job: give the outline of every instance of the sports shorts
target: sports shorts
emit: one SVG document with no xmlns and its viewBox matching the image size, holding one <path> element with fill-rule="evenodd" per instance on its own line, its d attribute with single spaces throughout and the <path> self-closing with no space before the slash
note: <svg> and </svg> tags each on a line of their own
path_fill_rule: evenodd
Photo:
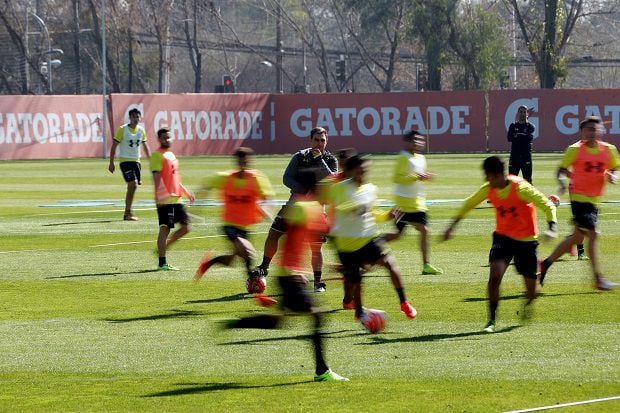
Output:
<svg viewBox="0 0 620 413">
<path fill-rule="evenodd" d="M 598 217 L 598 209 L 595 205 L 591 203 L 587 203 L 571 201 L 571 209 L 573 216 L 573 221 L 578 228 L 588 230 L 592 230 L 596 229 L 596 225 Z"/>
<path fill-rule="evenodd" d="M 535 279 L 538 265 L 537 251 L 538 241 L 521 241 L 493 232 L 493 241 L 489 255 L 489 262 L 500 260 L 505 261 L 507 265 L 514 259 L 515 267 L 518 273 L 527 278 L 531 278 Z"/>
<path fill-rule="evenodd" d="M 384 242 L 382 238 L 376 237 L 361 248 L 355 251 L 349 252 L 337 252 L 343 268 L 343 274 L 346 279 L 353 282 L 357 282 L 361 281 L 361 273 L 360 269 L 366 264 L 372 264 L 387 255 L 384 246 Z"/>
<path fill-rule="evenodd" d="M 189 225 L 189 218 L 185 206 L 180 203 L 176 204 L 168 204 L 157 208 L 157 212 L 158 216 L 159 226 L 167 226 L 170 228 L 174 228 L 175 224 L 179 223 L 183 225 Z"/>
<path fill-rule="evenodd" d="M 141 166 L 140 162 L 130 161 L 122 162 L 119 164 L 121 170 L 125 181 L 130 182 L 136 181 L 141 186 Z"/>
</svg>

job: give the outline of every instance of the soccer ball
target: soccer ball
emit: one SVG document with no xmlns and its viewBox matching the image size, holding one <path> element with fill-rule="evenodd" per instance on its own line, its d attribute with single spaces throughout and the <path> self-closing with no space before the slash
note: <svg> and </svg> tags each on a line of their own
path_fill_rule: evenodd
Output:
<svg viewBox="0 0 620 413">
<path fill-rule="evenodd" d="M 368 309 L 360 319 L 361 322 L 365 329 L 367 329 L 371 334 L 376 334 L 384 330 L 386 326 L 387 322 L 387 315 L 385 311 L 373 309 Z"/>
<path fill-rule="evenodd" d="M 267 285 L 266 277 L 261 276 L 256 277 L 249 277 L 246 282 L 246 288 L 247 292 L 251 294 L 258 293 L 258 294 L 263 293 Z"/>
<path fill-rule="evenodd" d="M 554 195 L 556 194 L 552 194 L 548 196 L 548 199 L 557 207 L 559 206 L 561 201 L 559 197 L 560 196 Z"/>
</svg>

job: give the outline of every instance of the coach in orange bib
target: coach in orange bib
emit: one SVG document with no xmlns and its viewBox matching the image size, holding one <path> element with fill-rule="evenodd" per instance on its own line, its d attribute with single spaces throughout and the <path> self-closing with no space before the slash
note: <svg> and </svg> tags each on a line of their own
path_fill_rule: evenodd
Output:
<svg viewBox="0 0 620 413">
<path fill-rule="evenodd" d="M 599 266 L 597 247 L 598 233 L 597 229 L 598 207 L 606 182 L 615 184 L 617 180 L 615 171 L 620 164 L 620 160 L 617 148 L 611 144 L 601 141 L 603 126 L 600 118 L 592 116 L 583 120 L 580 124 L 580 140 L 567 148 L 564 154 L 561 165 L 557 173 L 561 193 L 565 192 L 566 188 L 564 181 L 566 176 L 570 178 L 569 191 L 573 221 L 575 228 L 574 232 L 557 246 L 550 256 L 540 263 L 540 281 L 543 285 L 545 276 L 550 266 L 563 254 L 569 251 L 572 245 L 581 241 L 584 236 L 589 239 L 587 249 L 594 278 L 594 287 L 599 290 L 612 290 L 616 284 L 607 280 L 602 276 Z"/>
<path fill-rule="evenodd" d="M 556 209 L 552 202 L 541 192 L 523 179 L 512 175 L 507 175 L 505 162 L 497 156 L 492 156 L 485 159 L 483 166 L 486 183 L 481 186 L 478 191 L 465 200 L 457 216 L 443 234 L 443 240 L 449 239 L 458 222 L 471 210 L 487 198 L 495 209 L 496 225 L 489 257 L 490 271 L 488 283 L 489 319 L 484 331 L 491 333 L 495 331 L 497 309 L 500 296 L 500 285 L 505 272 L 513 258 L 517 272 L 523 276 L 526 289 L 526 301 L 523 311 L 523 318 L 528 318 L 530 313 L 530 305 L 537 296 L 537 239 L 536 206 L 544 211 L 549 225 L 546 236 L 556 237 Z"/>
</svg>

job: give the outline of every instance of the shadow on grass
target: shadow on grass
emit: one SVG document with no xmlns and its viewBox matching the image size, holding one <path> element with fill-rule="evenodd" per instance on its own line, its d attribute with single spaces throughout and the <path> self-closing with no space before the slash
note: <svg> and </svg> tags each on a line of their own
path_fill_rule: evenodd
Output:
<svg viewBox="0 0 620 413">
<path fill-rule="evenodd" d="M 302 334 L 291 336 L 273 337 L 257 339 L 243 340 L 221 343 L 217 344 L 220 346 L 237 345 L 259 344 L 264 343 L 283 341 L 290 340 L 301 340 L 306 341 L 311 339 L 311 333 L 307 334 Z M 325 332 L 322 334 L 323 338 L 344 333 L 352 332 L 354 330 L 340 330 L 342 331 Z M 367 333 L 363 332 L 359 332 L 359 334 L 354 334 L 351 336 L 367 335 Z"/>
<path fill-rule="evenodd" d="M 488 336 L 510 332 L 522 326 L 519 325 L 514 325 L 499 329 L 498 329 L 493 333 L 488 333 L 484 331 L 476 331 L 448 334 L 433 334 L 411 337 L 404 337 L 391 339 L 380 336 L 371 336 L 371 342 L 359 343 L 356 345 L 372 345 L 383 344 L 402 343 L 425 342 L 430 342 L 437 341 L 480 336 Z"/>
<path fill-rule="evenodd" d="M 596 291 L 589 291 L 585 292 L 565 293 L 556 293 L 552 294 L 541 292 L 537 298 L 550 297 L 573 296 L 579 295 L 583 295 L 600 294 Z M 477 302 L 488 301 L 488 297 L 470 297 L 463 299 L 463 302 Z M 523 294 L 514 294 L 516 295 L 503 296 L 500 300 L 510 300 L 521 299 L 526 296 Z"/>
<path fill-rule="evenodd" d="M 114 221 L 110 220 L 102 220 L 100 221 L 89 221 L 69 222 L 58 223 L 48 224 L 43 224 L 42 226 L 46 227 L 57 226 L 72 225 L 87 224 L 91 224 L 110 223 Z"/>
<path fill-rule="evenodd" d="M 312 382 L 314 380 L 308 380 L 304 381 L 264 385 L 246 385 L 232 382 L 228 383 L 207 383 L 203 384 L 199 383 L 177 383 L 176 386 L 188 386 L 182 388 L 160 392 L 145 395 L 141 397 L 157 397 L 178 396 L 194 394 L 214 391 L 246 389 L 290 386 Z"/>
<path fill-rule="evenodd" d="M 145 270 L 126 272 L 115 272 L 95 273 L 75 274 L 59 276 L 49 277 L 45 277 L 45 279 L 61 279 L 68 278 L 89 277 L 94 277 L 105 276 L 114 275 L 112 276 L 118 275 L 141 274 L 161 271 L 158 269 L 149 269 Z"/>
<path fill-rule="evenodd" d="M 136 317 L 126 318 L 107 318 L 102 320 L 114 323 L 121 323 L 137 321 L 147 321 L 169 319 L 178 318 L 199 316 L 203 316 L 205 313 L 196 311 L 174 309 L 170 312 L 165 314 L 158 314 L 147 316 Z"/>
<path fill-rule="evenodd" d="M 202 304 L 222 302 L 228 302 L 244 300 L 253 297 L 246 293 L 238 293 L 236 294 L 226 296 L 213 298 L 212 299 L 192 300 L 186 301 L 186 304 Z"/>
</svg>

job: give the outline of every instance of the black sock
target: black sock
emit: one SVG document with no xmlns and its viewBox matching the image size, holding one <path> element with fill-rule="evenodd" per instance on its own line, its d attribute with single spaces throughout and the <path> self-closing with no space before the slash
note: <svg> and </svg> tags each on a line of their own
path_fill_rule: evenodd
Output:
<svg viewBox="0 0 620 413">
<path fill-rule="evenodd" d="M 327 366 L 323 356 L 322 342 L 321 325 L 321 319 L 319 314 L 314 314 L 314 322 L 315 320 L 314 331 L 312 337 L 313 347 L 314 347 L 316 367 L 315 368 L 315 373 L 318 375 L 325 373 L 328 369 L 328 366 Z"/>
<path fill-rule="evenodd" d="M 404 288 L 400 287 L 402 288 L 396 288 L 396 291 L 398 295 L 400 302 L 401 303 L 402 303 L 407 300 L 406 299 L 404 291 Z"/>
<path fill-rule="evenodd" d="M 263 256 L 263 260 L 262 263 L 258 266 L 264 269 L 268 269 L 272 258 L 265 256 Z"/>
<path fill-rule="evenodd" d="M 584 244 L 577 244 L 577 251 L 579 255 L 583 254 L 585 251 Z"/>
<path fill-rule="evenodd" d="M 250 258 L 248 258 L 244 260 L 244 262 L 246 267 L 246 271 L 248 275 L 249 275 L 252 269 L 252 262 Z"/>
<path fill-rule="evenodd" d="M 314 283 L 316 284 L 320 282 L 322 277 L 322 271 L 314 271 Z"/>
<path fill-rule="evenodd" d="M 495 321 L 496 317 L 497 307 L 498 307 L 498 303 L 496 300 L 495 302 L 491 301 L 489 303 L 490 321 Z"/>
<path fill-rule="evenodd" d="M 159 265 L 160 267 L 166 264 L 166 257 L 159 257 Z"/>
</svg>

